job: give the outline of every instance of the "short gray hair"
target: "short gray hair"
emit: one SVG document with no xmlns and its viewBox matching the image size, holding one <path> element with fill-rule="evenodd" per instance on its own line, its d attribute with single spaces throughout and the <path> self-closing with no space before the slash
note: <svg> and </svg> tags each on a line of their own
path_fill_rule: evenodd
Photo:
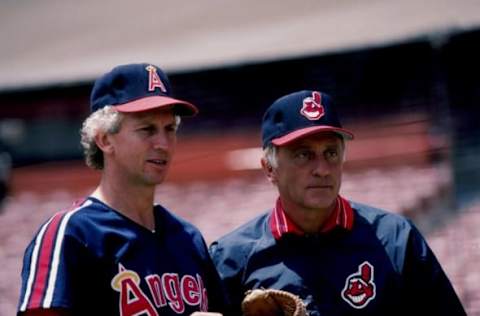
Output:
<svg viewBox="0 0 480 316">
<path fill-rule="evenodd" d="M 99 132 L 103 132 L 113 134 L 117 133 L 120 129 L 121 123 L 124 116 L 112 106 L 106 106 L 98 110 L 91 114 L 84 122 L 80 131 L 81 137 L 81 146 L 82 144 L 86 164 L 92 169 L 102 170 L 104 167 L 103 151 L 96 145 L 95 137 Z"/>
<path fill-rule="evenodd" d="M 278 165 L 277 158 L 277 146 L 276 146 L 271 143 L 264 149 L 263 153 L 263 157 L 268 165 L 275 169 Z"/>
</svg>

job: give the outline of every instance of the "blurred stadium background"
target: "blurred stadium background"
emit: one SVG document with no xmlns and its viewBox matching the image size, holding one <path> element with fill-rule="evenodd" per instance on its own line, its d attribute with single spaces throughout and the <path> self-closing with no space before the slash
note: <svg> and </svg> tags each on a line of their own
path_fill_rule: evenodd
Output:
<svg viewBox="0 0 480 316">
<path fill-rule="evenodd" d="M 178 152 L 167 182 L 158 188 L 157 201 L 198 226 L 209 242 L 270 207 L 275 197 L 274 188 L 264 179 L 259 167 L 260 146 L 259 126 L 263 111 L 276 97 L 300 89 L 321 89 L 336 98 L 344 125 L 356 133 L 357 139 L 349 144 L 342 193 L 347 198 L 375 205 L 410 217 L 425 235 L 453 283 L 469 315 L 480 315 L 480 135 L 479 127 L 480 115 L 480 2 L 463 0 L 345 1 L 198 1 L 180 4 L 163 1 L 61 1 L 57 0 L 29 1 L 1 0 L 0 6 L 0 194 L 2 198 L 0 212 L 0 315 L 14 315 L 19 292 L 21 260 L 25 248 L 38 226 L 52 214 L 87 194 L 94 188 L 99 175 L 83 165 L 78 132 L 82 121 L 88 113 L 88 97 L 94 78 L 118 64 L 145 61 L 161 65 L 169 73 L 176 95 L 197 104 L 202 113 L 197 117 L 184 120 L 179 137 Z"/>
</svg>

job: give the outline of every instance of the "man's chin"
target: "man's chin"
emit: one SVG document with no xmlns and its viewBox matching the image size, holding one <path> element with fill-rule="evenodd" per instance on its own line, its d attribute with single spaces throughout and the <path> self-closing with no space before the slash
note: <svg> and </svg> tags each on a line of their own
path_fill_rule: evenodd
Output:
<svg viewBox="0 0 480 316">
<path fill-rule="evenodd" d="M 165 180 L 165 177 L 151 177 L 153 178 L 146 179 L 146 184 L 154 186 L 162 184 Z"/>
<path fill-rule="evenodd" d="M 335 204 L 335 198 L 325 198 L 327 199 L 318 200 L 318 199 L 307 201 L 305 203 L 308 208 L 316 210 L 327 210 L 332 208 Z"/>
</svg>

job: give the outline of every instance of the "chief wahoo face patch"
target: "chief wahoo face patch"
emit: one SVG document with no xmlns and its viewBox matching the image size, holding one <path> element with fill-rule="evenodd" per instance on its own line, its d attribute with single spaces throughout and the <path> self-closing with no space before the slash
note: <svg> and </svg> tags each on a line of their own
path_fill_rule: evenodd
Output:
<svg viewBox="0 0 480 316">
<path fill-rule="evenodd" d="M 364 308 L 369 302 L 375 298 L 376 293 L 374 279 L 374 268 L 369 262 L 365 261 L 358 267 L 358 271 L 348 276 L 345 283 L 345 286 L 341 294 L 343 299 L 354 308 L 359 309 Z"/>
<path fill-rule="evenodd" d="M 303 100 L 303 105 L 301 110 L 300 111 L 301 114 L 309 120 L 317 120 L 321 118 L 325 113 L 324 107 L 323 106 L 321 102 L 321 95 L 319 92 L 315 91 L 312 93 L 312 97 L 308 97 Z"/>
</svg>

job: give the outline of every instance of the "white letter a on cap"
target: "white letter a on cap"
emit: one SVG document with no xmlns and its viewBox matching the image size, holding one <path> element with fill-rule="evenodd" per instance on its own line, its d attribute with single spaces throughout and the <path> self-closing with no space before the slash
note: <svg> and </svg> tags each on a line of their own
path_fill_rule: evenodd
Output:
<svg viewBox="0 0 480 316">
<path fill-rule="evenodd" d="M 146 69 L 149 73 L 149 84 L 148 91 L 153 91 L 157 88 L 160 88 L 162 92 L 166 92 L 166 89 L 157 72 L 157 70 L 154 66 L 150 65 L 146 67 Z"/>
</svg>

